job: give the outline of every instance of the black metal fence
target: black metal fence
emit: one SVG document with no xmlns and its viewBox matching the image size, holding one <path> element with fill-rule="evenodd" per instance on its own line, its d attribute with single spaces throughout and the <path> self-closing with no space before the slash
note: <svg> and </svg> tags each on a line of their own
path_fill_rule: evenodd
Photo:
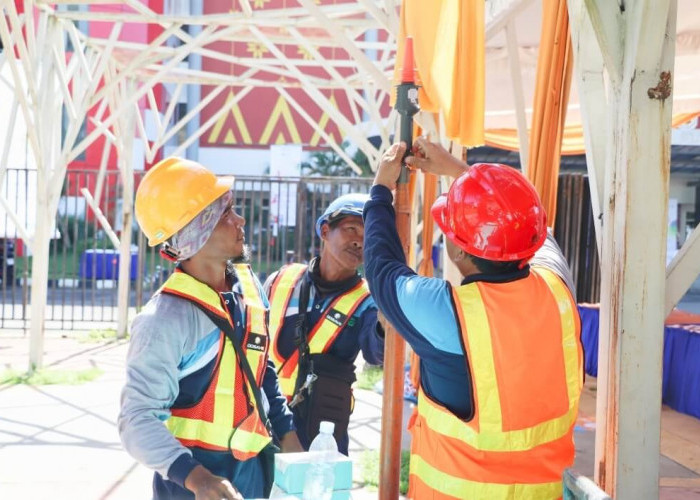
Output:
<svg viewBox="0 0 700 500">
<path fill-rule="evenodd" d="M 117 322 L 117 283 L 119 264 L 119 254 L 82 195 L 81 188 L 87 188 L 98 202 L 100 209 L 115 231 L 121 229 L 121 209 L 122 187 L 118 172 L 108 172 L 101 181 L 94 170 L 72 171 L 67 173 L 50 246 L 46 327 L 62 329 L 85 328 L 87 324 L 112 324 Z M 318 251 L 321 242 L 315 232 L 315 221 L 329 203 L 338 196 L 352 192 L 368 192 L 372 180 L 365 178 L 279 178 L 238 176 L 234 185 L 236 210 L 246 218 L 246 239 L 251 252 L 251 265 L 262 281 L 287 261 L 306 261 Z M 32 258 L 22 243 L 19 233 L 7 214 L 0 211 L 0 328 L 28 329 Z M 132 234 L 130 306 L 138 309 L 145 304 L 172 271 L 172 265 L 159 256 L 156 248 L 148 247 L 146 239 L 134 222 Z M 9 169 L 3 193 L 25 226 L 31 228 L 34 212 L 32 207 L 36 182 L 33 171 Z M 137 174 L 136 186 L 142 174 Z"/>
<path fill-rule="evenodd" d="M 117 323 L 117 285 L 119 255 L 81 193 L 82 188 L 88 188 L 115 232 L 121 228 L 121 209 L 122 187 L 118 172 L 109 172 L 100 180 L 94 170 L 72 171 L 67 173 L 50 246 L 46 327 L 57 329 L 82 329 Z M 297 178 L 237 177 L 234 187 L 237 211 L 246 218 L 246 239 L 251 251 L 251 265 L 262 281 L 284 263 L 291 261 L 307 261 L 320 250 L 320 240 L 315 231 L 315 221 L 330 202 L 338 196 L 352 192 L 368 192 L 372 180 L 365 178 Z M 558 214 L 555 234 L 572 268 L 580 301 L 596 301 L 599 293 L 599 272 L 587 181 L 584 176 L 566 174 L 560 180 Z M 0 212 L 0 328 L 28 329 L 31 276 L 31 258 L 8 214 Z M 158 256 L 157 249 L 148 247 L 145 238 L 134 223 L 132 230 L 132 249 L 130 263 L 130 307 L 140 309 L 171 273 L 172 265 Z M 4 185 L 4 193 L 23 224 L 31 230 L 36 181 L 34 172 L 23 170 L 8 170 Z M 136 186 L 142 175 L 137 173 Z"/>
</svg>

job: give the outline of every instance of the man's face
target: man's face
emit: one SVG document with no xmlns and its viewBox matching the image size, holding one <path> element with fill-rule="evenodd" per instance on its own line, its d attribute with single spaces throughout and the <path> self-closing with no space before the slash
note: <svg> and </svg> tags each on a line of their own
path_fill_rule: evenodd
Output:
<svg viewBox="0 0 700 500">
<path fill-rule="evenodd" d="M 321 238 L 324 244 L 321 256 L 323 260 L 331 260 L 338 266 L 343 269 L 355 271 L 362 264 L 363 256 L 364 224 L 361 217 L 357 216 L 346 216 L 335 224 L 332 228 L 329 224 L 324 224 L 321 228 Z"/>
<path fill-rule="evenodd" d="M 232 200 L 224 211 L 219 221 L 215 227 L 210 237 L 202 249 L 206 251 L 212 258 L 227 260 L 232 259 L 239 259 L 245 255 L 247 251 L 245 244 L 245 234 L 244 229 L 245 223 L 245 219 L 234 211 Z"/>
</svg>

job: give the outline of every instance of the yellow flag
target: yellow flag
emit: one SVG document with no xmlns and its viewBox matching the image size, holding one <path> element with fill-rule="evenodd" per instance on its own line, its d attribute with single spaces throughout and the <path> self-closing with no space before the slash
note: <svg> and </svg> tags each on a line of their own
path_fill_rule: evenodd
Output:
<svg viewBox="0 0 700 500">
<path fill-rule="evenodd" d="M 415 61 L 419 77 L 421 110 L 433 112 L 442 111 L 445 118 L 447 137 L 469 147 L 484 144 L 484 77 L 485 51 L 484 0 L 404 0 L 401 11 L 401 23 L 397 61 L 403 61 L 403 41 L 407 35 L 413 37 Z M 400 68 L 396 67 L 395 72 L 397 83 Z"/>
</svg>

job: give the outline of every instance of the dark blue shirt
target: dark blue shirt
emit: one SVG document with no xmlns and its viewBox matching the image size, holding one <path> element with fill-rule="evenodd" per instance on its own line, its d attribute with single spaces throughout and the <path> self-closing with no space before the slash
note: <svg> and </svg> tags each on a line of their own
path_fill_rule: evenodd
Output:
<svg viewBox="0 0 700 500">
<path fill-rule="evenodd" d="M 369 200 L 364 207 L 365 236 L 364 255 L 366 275 L 373 296 L 379 308 L 421 359 L 420 365 L 421 385 L 426 395 L 451 411 L 460 418 L 469 419 L 473 415 L 472 386 L 468 360 L 464 348 L 450 283 L 446 280 L 419 276 L 406 264 L 402 246 L 397 232 L 391 191 L 383 186 L 377 185 L 372 187 Z M 564 258 L 551 234 L 530 263 L 550 269 L 564 280 L 570 290 L 572 281 Z M 504 282 L 515 280 L 528 276 L 530 270 L 528 266 L 511 274 L 488 275 L 482 274 L 472 275 L 462 281 L 462 285 L 475 281 Z"/>
<path fill-rule="evenodd" d="M 355 311 L 345 327 L 338 335 L 327 352 L 346 362 L 354 363 L 361 350 L 366 363 L 378 365 L 383 363 L 384 341 L 383 332 L 377 321 L 377 306 L 370 295 L 360 305 Z M 297 349 L 295 342 L 299 303 L 299 295 L 301 280 L 310 278 L 306 273 L 297 284 L 288 304 L 284 319 L 276 341 L 279 354 L 286 359 Z M 307 308 L 307 323 L 309 330 L 321 320 L 331 302 L 352 287 L 341 287 L 331 290 L 322 290 L 311 281 L 309 302 Z M 306 423 L 297 412 L 293 410 L 295 424 L 301 444 L 307 449 L 311 442 L 306 432 Z M 338 442 L 339 452 L 348 454 L 348 438 L 347 434 Z M 278 273 L 273 273 L 266 282 L 264 287 L 269 295 L 271 286 Z"/>
</svg>

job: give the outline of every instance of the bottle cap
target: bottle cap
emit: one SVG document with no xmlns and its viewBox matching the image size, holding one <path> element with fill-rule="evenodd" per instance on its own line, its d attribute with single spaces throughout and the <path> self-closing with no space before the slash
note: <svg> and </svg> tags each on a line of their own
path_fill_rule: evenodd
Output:
<svg viewBox="0 0 700 500">
<path fill-rule="evenodd" d="M 326 421 L 321 421 L 320 424 L 320 432 L 323 433 L 329 434 L 333 435 L 335 425 L 334 422 Z"/>
</svg>

